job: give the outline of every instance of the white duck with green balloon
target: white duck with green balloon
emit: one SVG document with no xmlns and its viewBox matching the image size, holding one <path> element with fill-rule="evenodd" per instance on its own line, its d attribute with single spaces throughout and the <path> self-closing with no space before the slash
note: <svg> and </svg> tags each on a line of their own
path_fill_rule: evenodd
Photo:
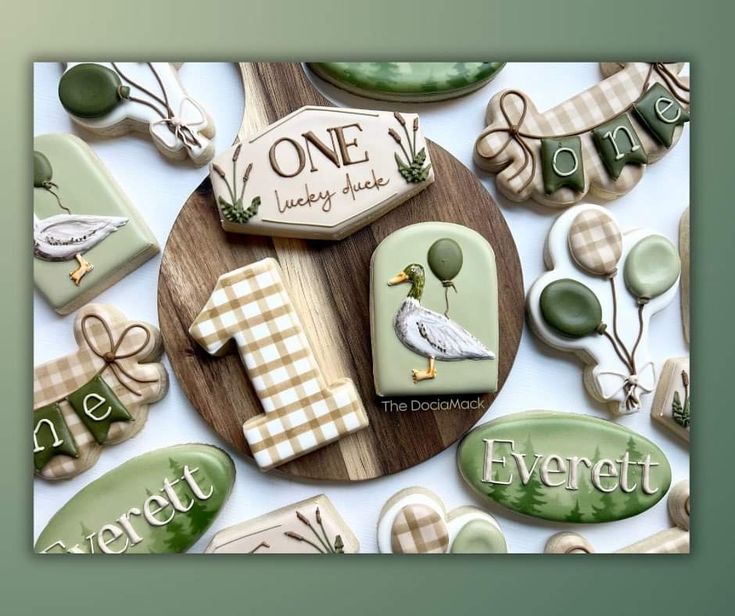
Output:
<svg viewBox="0 0 735 616">
<path fill-rule="evenodd" d="M 532 286 L 527 299 L 530 325 L 536 334 L 552 347 L 577 354 L 587 365 L 584 382 L 592 396 L 609 405 L 617 414 L 636 412 L 641 406 L 641 395 L 652 393 L 656 382 L 656 370 L 647 348 L 647 334 L 650 317 L 670 303 L 675 294 L 680 271 L 680 260 L 675 246 L 662 235 L 639 229 L 622 234 L 611 215 L 599 206 L 581 205 L 570 209 L 558 218 L 550 231 L 546 249 L 546 263 L 552 270 L 542 275 Z M 623 289 L 618 281 L 621 266 L 624 280 Z"/>
<path fill-rule="evenodd" d="M 33 248 L 35 257 L 47 261 L 64 261 L 77 260 L 78 267 L 68 274 L 71 280 L 78 287 L 86 274 L 95 268 L 83 255 L 128 222 L 128 218 L 113 216 L 85 215 L 73 214 L 69 208 L 64 205 L 57 191 L 60 187 L 53 181 L 53 170 L 50 162 L 44 154 L 36 151 L 34 155 L 34 188 L 44 190 L 53 195 L 58 205 L 65 213 L 39 219 L 34 212 Z"/>
<path fill-rule="evenodd" d="M 495 359 L 495 354 L 460 324 L 449 318 L 449 300 L 448 291 L 450 287 L 456 291 L 453 280 L 461 269 L 463 261 L 462 250 L 458 243 L 448 238 L 442 238 L 433 243 L 428 252 L 427 261 L 431 270 L 444 286 L 446 306 L 444 315 L 422 306 L 421 302 L 426 279 L 425 269 L 421 264 L 411 263 L 387 282 L 389 286 L 410 282 L 410 290 L 394 316 L 394 328 L 396 335 L 403 345 L 415 353 L 429 360 L 426 370 L 412 369 L 412 379 L 416 383 L 437 378 L 436 361 L 483 360 Z"/>
</svg>

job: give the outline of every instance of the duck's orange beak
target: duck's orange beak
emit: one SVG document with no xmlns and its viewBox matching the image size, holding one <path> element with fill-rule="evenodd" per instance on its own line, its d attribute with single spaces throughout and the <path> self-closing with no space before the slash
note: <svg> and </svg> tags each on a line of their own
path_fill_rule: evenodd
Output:
<svg viewBox="0 0 735 616">
<path fill-rule="evenodd" d="M 390 286 L 396 285 L 405 282 L 409 279 L 408 275 L 402 271 L 390 279 L 387 284 Z"/>
</svg>

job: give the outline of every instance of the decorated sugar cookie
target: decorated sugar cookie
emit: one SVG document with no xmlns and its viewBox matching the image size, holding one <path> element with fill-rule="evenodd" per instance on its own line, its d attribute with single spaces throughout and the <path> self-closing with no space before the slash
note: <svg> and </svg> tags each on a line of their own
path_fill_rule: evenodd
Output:
<svg viewBox="0 0 735 616">
<path fill-rule="evenodd" d="M 689 208 L 687 208 L 681 217 L 679 229 L 679 250 L 682 266 L 680 289 L 681 293 L 681 309 L 684 338 L 688 344 L 690 340 L 690 317 L 689 313 L 690 293 L 690 242 L 689 219 Z"/>
<path fill-rule="evenodd" d="M 322 107 L 302 107 L 217 157 L 211 166 L 210 176 L 223 227 L 227 231 L 249 234 L 288 237 L 339 240 L 368 224 L 427 187 L 435 180 L 426 142 L 421 134 L 418 115 L 353 109 Z"/>
<path fill-rule="evenodd" d="M 230 340 L 234 339 L 251 382 L 261 402 L 264 413 L 245 422 L 243 426 L 244 435 L 256 462 L 262 470 L 267 470 L 313 451 L 367 426 L 368 419 L 358 392 L 350 379 L 340 379 L 328 385 L 315 358 L 311 345 L 285 287 L 280 267 L 274 259 L 267 258 L 221 276 L 208 301 L 189 329 L 190 335 L 210 354 L 221 354 Z"/>
<path fill-rule="evenodd" d="M 617 553 L 652 554 L 689 553 L 690 543 L 690 499 L 689 482 L 685 480 L 676 484 L 669 493 L 667 504 L 670 517 L 675 526 L 660 532 L 617 551 Z M 589 541 L 581 535 L 571 532 L 561 532 L 550 537 L 546 545 L 545 552 L 555 554 L 585 554 L 594 553 L 594 549 Z"/>
<path fill-rule="evenodd" d="M 497 282 L 494 253 L 487 241 L 474 231 L 456 224 L 431 222 L 412 225 L 394 232 L 377 247 L 371 260 L 371 322 L 373 349 L 373 368 L 376 391 L 381 396 L 481 393 L 496 391 L 497 383 L 498 320 Z"/>
<path fill-rule="evenodd" d="M 213 538 L 205 552 L 215 554 L 274 554 L 281 553 L 328 554 L 347 554 L 359 552 L 359 541 L 328 498 L 323 494 L 287 506 L 218 532 Z"/>
<path fill-rule="evenodd" d="M 33 455 L 36 474 L 45 479 L 54 480 L 70 478 L 90 468 L 98 459 L 104 446 L 119 443 L 136 435 L 145 425 L 149 404 L 160 400 L 166 393 L 168 381 L 164 366 L 156 361 L 162 356 L 163 349 L 159 329 L 144 322 L 128 320 L 117 308 L 107 305 L 89 304 L 76 315 L 74 333 L 78 348 L 75 352 L 35 367 L 34 372 L 33 429 Z"/>
<path fill-rule="evenodd" d="M 34 167 L 33 190 L 34 225 L 33 230 L 34 280 L 36 286 L 59 314 L 67 314 L 77 309 L 159 252 L 156 240 L 127 197 L 96 156 L 86 144 L 73 135 L 41 135 L 34 140 Z"/>
<path fill-rule="evenodd" d="M 481 509 L 470 506 L 463 506 L 447 512 L 441 499 L 431 491 L 417 487 L 402 490 L 390 498 L 381 511 L 378 526 L 378 548 L 381 553 L 408 554 L 447 553 L 504 553 L 508 551 L 503 533 L 495 519 Z"/>
<path fill-rule="evenodd" d="M 486 115 L 487 127 L 475 142 L 475 159 L 480 166 L 497 175 L 496 184 L 507 198 L 518 202 L 530 199 L 550 207 L 567 207 L 585 199 L 606 202 L 626 194 L 638 183 L 647 165 L 657 161 L 676 144 L 689 117 L 689 79 L 681 76 L 682 63 L 602 63 L 603 81 L 542 114 L 525 93 L 515 90 L 505 90 L 492 97 Z"/>
<path fill-rule="evenodd" d="M 656 384 L 656 371 L 648 350 L 647 339 L 650 318 L 669 304 L 675 295 L 680 272 L 680 261 L 676 248 L 667 238 L 648 230 L 638 229 L 622 233 L 611 215 L 598 205 L 578 205 L 559 216 L 552 227 L 546 243 L 545 260 L 549 271 L 536 280 L 527 294 L 527 308 L 530 326 L 543 341 L 560 350 L 572 352 L 585 363 L 584 383 L 589 393 L 616 414 L 633 413 L 641 407 L 642 397 L 653 392 Z"/>
<path fill-rule="evenodd" d="M 660 448 L 644 437 L 621 425 L 588 416 L 564 412 L 532 411 L 502 417 L 476 427 L 460 442 L 457 458 L 460 473 L 467 484 L 482 498 L 521 514 L 559 522 L 582 523 L 600 523 L 624 519 L 639 514 L 653 506 L 667 493 L 671 480 L 670 465 Z"/>
<path fill-rule="evenodd" d="M 228 499 L 235 479 L 235 467 L 229 456 L 218 448 L 201 444 L 186 444 L 159 449 L 131 459 L 89 484 L 68 501 L 51 519 L 36 541 L 35 552 L 46 554 L 156 554 L 185 552 L 207 531 Z"/>
<path fill-rule="evenodd" d="M 58 94 L 61 103 L 76 123 L 93 132 L 105 136 L 119 136 L 132 130 L 148 133 L 159 151 L 168 158 L 178 160 L 189 158 L 196 165 L 206 164 L 214 154 L 213 138 L 215 133 L 214 122 L 199 102 L 190 97 L 180 82 L 174 65 L 162 62 L 82 62 L 69 63 L 59 83 Z"/>
<path fill-rule="evenodd" d="M 381 100 L 405 102 L 425 102 L 438 101 L 466 95 L 482 87 L 492 80 L 505 64 L 501 62 L 331 62 L 329 63 L 309 63 L 309 68 L 321 78 L 340 88 L 357 95 Z"/>
<path fill-rule="evenodd" d="M 688 442 L 690 426 L 690 376 L 689 357 L 668 358 L 663 367 L 651 409 L 651 417 L 669 429 Z"/>
</svg>

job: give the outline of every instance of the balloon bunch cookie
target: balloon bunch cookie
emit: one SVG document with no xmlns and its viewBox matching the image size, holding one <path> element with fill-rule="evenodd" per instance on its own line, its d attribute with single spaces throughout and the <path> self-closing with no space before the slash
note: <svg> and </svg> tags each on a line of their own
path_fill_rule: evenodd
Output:
<svg viewBox="0 0 735 616">
<path fill-rule="evenodd" d="M 549 271 L 536 280 L 527 295 L 527 310 L 531 328 L 544 342 L 558 349 L 574 353 L 585 363 L 584 382 L 589 393 L 618 414 L 632 413 L 641 407 L 641 396 L 652 393 L 656 383 L 656 370 L 647 348 L 649 317 L 667 306 L 674 298 L 681 268 L 677 248 L 665 237 L 651 231 L 638 229 L 622 233 L 611 215 L 599 206 L 581 205 L 572 208 L 559 217 L 551 228 L 546 244 L 545 259 Z"/>
<path fill-rule="evenodd" d="M 132 130 L 148 133 L 159 151 L 168 158 L 176 160 L 189 159 L 196 165 L 206 164 L 214 154 L 213 138 L 215 133 L 214 122 L 205 109 L 184 90 L 174 65 L 163 62 L 83 62 L 69 64 L 59 83 L 58 92 L 60 102 L 76 123 L 93 132 L 105 136 L 119 136 Z"/>
</svg>

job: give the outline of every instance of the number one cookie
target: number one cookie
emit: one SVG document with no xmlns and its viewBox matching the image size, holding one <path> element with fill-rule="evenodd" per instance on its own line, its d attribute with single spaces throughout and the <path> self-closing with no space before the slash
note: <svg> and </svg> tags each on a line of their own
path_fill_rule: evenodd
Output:
<svg viewBox="0 0 735 616">
<path fill-rule="evenodd" d="M 340 379 L 328 386 L 315 358 L 298 315 L 286 291 L 280 268 L 274 259 L 265 259 L 221 276 L 206 304 L 189 329 L 190 335 L 210 354 L 221 353 L 229 339 L 234 339 L 252 384 L 265 412 L 245 422 L 242 429 L 256 462 L 265 471 L 324 446 L 368 425 L 368 419 L 353 382 L 349 379 Z"/>
</svg>

